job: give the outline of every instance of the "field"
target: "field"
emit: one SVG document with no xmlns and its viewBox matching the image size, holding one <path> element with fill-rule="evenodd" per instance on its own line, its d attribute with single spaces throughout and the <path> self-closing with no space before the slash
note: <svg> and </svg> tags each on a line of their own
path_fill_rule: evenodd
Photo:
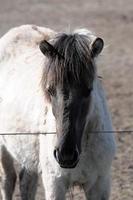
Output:
<svg viewBox="0 0 133 200">
<path fill-rule="evenodd" d="M 98 69 L 99 75 L 103 77 L 103 83 L 105 87 L 114 127 L 115 130 L 128 130 L 127 132 L 119 133 L 116 132 L 117 148 L 117 153 L 113 164 L 112 189 L 111 200 L 133 200 L 133 132 L 128 132 L 129 130 L 133 130 L 133 0 L 106 0 L 108 1 L 100 0 L 63 0 L 37 0 L 22 0 L 3 0 L 5 1 L 0 0 L 0 36 L 1 36 L 12 27 L 24 24 L 35 24 L 52 28 L 58 31 L 73 30 L 74 28 L 85 27 L 95 32 L 99 36 L 103 38 L 105 42 L 105 48 L 99 59 L 99 67 Z M 74 190 L 73 199 L 78 200 L 84 199 L 82 192 L 76 188 Z M 44 200 L 41 182 L 38 186 L 38 193 L 36 199 L 39 200 Z M 13 200 L 20 200 L 18 190 L 17 190 Z"/>
</svg>

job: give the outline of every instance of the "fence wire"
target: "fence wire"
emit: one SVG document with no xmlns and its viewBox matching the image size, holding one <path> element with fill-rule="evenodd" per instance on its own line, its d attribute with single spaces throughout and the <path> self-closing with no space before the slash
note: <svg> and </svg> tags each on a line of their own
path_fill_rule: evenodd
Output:
<svg viewBox="0 0 133 200">
<path fill-rule="evenodd" d="M 51 132 L 49 133 L 45 132 L 44 133 L 34 132 L 36 133 L 32 132 L 34 133 L 28 132 L 15 132 L 17 133 L 9 132 L 2 132 L 4 133 L 0 133 L 0 135 L 49 135 L 47 134 L 52 135 L 57 133 L 55 132 Z M 133 130 L 117 130 L 113 131 L 107 130 L 103 131 L 99 130 L 100 131 L 96 130 L 98 131 L 93 131 L 87 132 L 91 134 L 100 133 L 133 133 Z"/>
</svg>

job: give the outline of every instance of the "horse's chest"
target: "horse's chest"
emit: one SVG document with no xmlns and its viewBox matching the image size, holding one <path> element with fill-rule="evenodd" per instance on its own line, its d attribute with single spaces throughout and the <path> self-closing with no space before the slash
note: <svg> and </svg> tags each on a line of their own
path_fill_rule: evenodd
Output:
<svg viewBox="0 0 133 200">
<path fill-rule="evenodd" d="M 90 185 L 93 180 L 97 175 L 97 173 L 95 167 L 94 168 L 93 163 L 89 157 L 88 158 L 87 160 L 84 156 L 79 162 L 79 163 L 76 168 L 72 170 L 71 174 L 70 178 L 71 176 L 71 182 L 76 183 L 74 182 L 81 184 L 83 184 L 89 181 L 90 183 Z"/>
<path fill-rule="evenodd" d="M 81 183 L 82 184 L 86 182 L 87 178 L 88 175 L 87 170 L 77 169 L 72 172 L 70 177 L 71 181 L 71 182 L 76 183 Z"/>
</svg>

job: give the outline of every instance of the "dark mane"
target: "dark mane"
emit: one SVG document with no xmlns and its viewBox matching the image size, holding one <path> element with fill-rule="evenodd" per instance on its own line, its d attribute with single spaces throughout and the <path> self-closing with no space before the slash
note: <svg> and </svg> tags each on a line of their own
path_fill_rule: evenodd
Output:
<svg viewBox="0 0 133 200">
<path fill-rule="evenodd" d="M 93 63 L 93 60 L 91 56 L 91 52 L 89 46 L 89 41 L 86 35 L 80 35 L 76 33 L 74 34 L 64 34 L 57 36 L 52 45 L 54 49 L 53 48 L 53 52 L 50 57 L 49 55 L 48 57 L 48 61 L 44 70 L 43 83 L 44 84 L 45 84 L 50 81 L 52 81 L 52 84 L 57 84 L 63 82 L 64 78 L 69 81 L 72 80 L 79 82 L 79 83 L 83 81 L 85 77 L 88 77 L 88 82 L 93 81 L 95 74 L 95 67 Z"/>
</svg>

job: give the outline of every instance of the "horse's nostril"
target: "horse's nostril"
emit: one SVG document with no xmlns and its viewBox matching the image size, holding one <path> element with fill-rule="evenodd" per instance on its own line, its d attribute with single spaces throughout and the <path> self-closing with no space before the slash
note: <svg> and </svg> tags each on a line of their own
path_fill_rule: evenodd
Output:
<svg viewBox="0 0 133 200">
<path fill-rule="evenodd" d="M 78 160 L 79 158 L 79 152 L 77 148 L 76 148 L 73 154 L 73 160 Z"/>
<path fill-rule="evenodd" d="M 54 152 L 54 156 L 57 161 L 58 163 L 59 161 L 59 153 L 58 149 L 55 149 Z"/>
<path fill-rule="evenodd" d="M 55 158 L 56 158 L 56 148 L 53 153 Z"/>
<path fill-rule="evenodd" d="M 67 151 L 65 152 L 66 151 L 61 152 L 63 151 L 59 151 L 59 149 L 55 149 L 53 153 L 54 153 L 54 156 L 56 160 L 60 165 L 60 166 L 70 168 L 76 165 L 79 159 L 79 153 L 78 148 L 74 148 L 76 149 L 68 153 Z"/>
<path fill-rule="evenodd" d="M 77 146 L 75 151 L 77 155 L 78 158 L 80 154 L 78 149 Z"/>
</svg>

